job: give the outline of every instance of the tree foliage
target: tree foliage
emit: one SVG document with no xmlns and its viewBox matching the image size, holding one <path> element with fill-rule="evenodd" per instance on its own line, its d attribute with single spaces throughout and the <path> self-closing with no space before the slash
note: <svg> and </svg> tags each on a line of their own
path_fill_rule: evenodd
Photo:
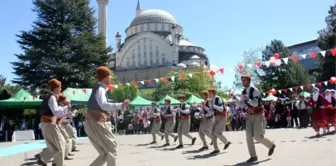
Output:
<svg viewBox="0 0 336 166">
<path fill-rule="evenodd" d="M 42 90 L 47 89 L 47 81 L 52 78 L 58 78 L 62 83 L 63 89 L 70 87 L 86 88 L 94 86 L 95 80 L 95 71 L 98 66 L 106 64 L 109 59 L 108 55 L 111 50 L 110 46 L 106 49 L 104 40 L 101 36 L 96 34 L 95 30 L 96 20 L 93 16 L 95 11 L 89 5 L 89 0 L 34 0 L 35 8 L 32 10 L 37 13 L 38 18 L 33 23 L 32 29 L 28 31 L 21 31 L 17 37 L 19 38 L 18 42 L 24 53 L 15 55 L 19 60 L 12 63 L 14 72 L 18 77 L 13 80 L 14 83 L 34 89 L 38 88 Z"/>
<path fill-rule="evenodd" d="M 336 47 L 336 35 L 335 37 L 336 31 L 336 4 L 332 5 L 334 6 L 331 6 L 328 12 L 328 16 L 326 17 L 325 21 L 327 25 L 326 28 L 323 29 L 318 32 L 319 33 L 318 42 L 318 47 L 322 50 L 328 50 Z M 336 61 L 336 56 L 332 56 L 330 52 L 328 51 L 325 56 L 324 58 L 319 58 L 318 67 L 319 65 L 319 72 L 317 73 L 318 79 L 319 80 L 329 80 L 331 76 L 332 77 L 335 76 L 336 68 L 335 69 Z"/>
<path fill-rule="evenodd" d="M 260 68 L 263 70 L 264 74 L 259 76 L 261 81 L 260 84 L 261 89 L 265 91 L 269 90 L 273 88 L 278 89 L 282 89 L 299 85 L 306 85 L 309 81 L 309 77 L 307 71 L 303 68 L 302 64 L 293 62 L 294 61 L 289 60 L 287 64 L 282 63 L 278 66 L 271 65 L 268 67 L 264 65 Z M 273 40 L 262 52 L 262 61 L 269 61 L 272 56 L 276 53 L 280 54 L 280 58 L 290 57 L 291 55 L 290 51 L 284 45 L 281 41 L 277 40 Z"/>
<path fill-rule="evenodd" d="M 19 91 L 21 88 L 20 86 L 16 85 L 6 84 L 7 78 L 2 75 L 0 75 L 0 100 L 7 99 L 12 95 Z"/>
<path fill-rule="evenodd" d="M 215 87 L 214 81 L 215 81 L 209 74 L 208 72 L 203 69 L 199 68 L 198 68 L 192 71 L 188 70 L 184 70 L 172 71 L 169 74 L 168 72 L 168 76 L 169 80 L 172 76 L 175 78 L 174 81 L 170 80 L 166 83 L 163 82 L 163 80 L 160 80 L 157 86 L 153 95 L 153 96 L 156 101 L 162 98 L 166 95 L 170 95 L 172 97 L 176 98 L 180 94 L 184 94 L 188 97 L 193 94 L 194 95 L 199 96 L 201 91 L 206 90 L 206 89 Z M 184 75 L 184 79 L 179 79 L 180 75 Z M 189 73 L 195 73 L 191 76 L 193 77 L 188 76 Z"/>
<path fill-rule="evenodd" d="M 242 74 L 250 74 L 252 78 L 252 81 L 254 85 L 259 85 L 261 81 L 259 75 L 263 75 L 263 71 L 257 67 L 256 68 L 256 63 L 261 60 L 262 48 L 255 48 L 257 49 L 252 49 L 248 51 L 245 51 L 242 56 L 243 58 L 244 59 L 237 64 L 243 66 L 243 70 L 241 71 L 237 68 L 235 68 L 235 77 L 234 86 L 237 88 L 242 88 L 241 77 Z"/>
<path fill-rule="evenodd" d="M 125 85 L 121 86 L 118 86 L 118 88 L 113 88 L 115 89 L 111 90 L 111 99 L 112 99 L 117 102 L 121 102 L 125 99 L 129 99 L 131 100 L 135 98 L 138 94 L 138 88 L 136 86 L 132 85 Z"/>
</svg>

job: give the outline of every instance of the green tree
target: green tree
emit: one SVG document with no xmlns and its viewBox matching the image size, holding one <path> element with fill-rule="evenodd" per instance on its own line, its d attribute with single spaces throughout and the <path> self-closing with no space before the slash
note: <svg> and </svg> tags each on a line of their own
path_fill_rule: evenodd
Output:
<svg viewBox="0 0 336 166">
<path fill-rule="evenodd" d="M 1 93 L 2 93 L 4 89 L 5 90 L 10 94 L 14 94 L 20 90 L 21 88 L 20 86 L 16 85 L 6 84 L 7 78 L 0 74 L 0 89 Z M 6 94 L 0 94 L 3 95 L 7 96 Z"/>
<path fill-rule="evenodd" d="M 122 86 L 118 86 L 118 87 L 111 90 L 111 99 L 117 102 L 121 102 L 125 99 L 129 99 L 131 100 L 135 98 L 138 94 L 138 88 L 132 85 L 124 85 Z"/>
<path fill-rule="evenodd" d="M 153 89 L 143 89 L 139 90 L 139 95 L 148 100 L 155 101 L 155 99 L 153 95 L 155 92 L 155 90 Z"/>
<path fill-rule="evenodd" d="M 106 48 L 104 40 L 101 35 L 97 35 L 95 31 L 96 20 L 93 16 L 95 11 L 89 5 L 89 0 L 34 0 L 35 8 L 32 10 L 37 13 L 38 18 L 33 23 L 32 29 L 28 31 L 21 31 L 17 37 L 19 38 L 18 42 L 24 53 L 15 55 L 19 60 L 12 63 L 14 72 L 18 77 L 13 80 L 14 83 L 34 89 L 47 90 L 47 81 L 52 78 L 58 78 L 62 83 L 63 89 L 70 87 L 76 87 L 81 88 L 93 86 L 95 81 L 95 71 L 98 66 L 106 64 L 109 60 L 108 54 L 112 51 L 110 47 Z"/>
<path fill-rule="evenodd" d="M 306 85 L 309 81 L 309 76 L 307 72 L 300 63 L 296 63 L 290 60 L 289 60 L 287 64 L 282 63 L 278 66 L 270 64 L 269 67 L 264 65 L 260 68 L 263 70 L 264 74 L 260 75 L 259 76 L 261 80 L 260 85 L 261 89 L 265 91 L 273 88 L 278 89 L 282 89 L 292 87 L 299 85 Z M 280 54 L 280 58 L 290 57 L 291 55 L 290 51 L 284 45 L 281 41 L 277 40 L 273 40 L 262 52 L 262 61 L 269 61 L 272 56 L 276 53 Z"/>
<path fill-rule="evenodd" d="M 187 70 L 173 71 L 169 73 L 168 74 L 167 78 L 175 77 L 174 81 L 170 80 L 166 83 L 164 83 L 161 79 L 159 82 L 153 95 L 153 96 L 156 101 L 160 99 L 166 95 L 169 95 L 175 98 L 179 96 L 178 95 L 182 93 L 186 95 L 188 97 L 193 94 L 193 95 L 200 96 L 200 92 L 209 88 L 214 87 L 215 87 L 215 80 L 210 76 L 208 72 L 201 68 L 197 68 L 197 69 L 190 71 L 192 70 Z M 184 75 L 184 79 L 179 79 L 180 75 Z M 191 77 L 187 75 L 191 73 L 195 73 L 191 76 L 193 77 Z"/>
<path fill-rule="evenodd" d="M 261 81 L 259 75 L 263 74 L 263 71 L 259 68 L 256 65 L 257 62 L 260 62 L 262 52 L 262 48 L 257 48 L 255 49 L 250 49 L 249 51 L 245 51 L 242 56 L 243 58 L 243 60 L 239 62 L 237 66 L 240 65 L 244 66 L 243 67 L 243 70 L 241 71 L 237 68 L 235 68 L 235 77 L 234 86 L 239 89 L 241 89 L 242 88 L 241 77 L 242 74 L 247 74 L 251 75 L 254 85 L 259 85 Z"/>
<path fill-rule="evenodd" d="M 336 31 L 336 4 L 332 5 L 334 6 L 331 6 L 328 12 L 329 15 L 326 17 L 325 21 L 327 25 L 326 28 L 323 29 L 318 32 L 319 33 L 318 42 L 318 47 L 322 50 L 327 50 L 331 49 L 336 47 L 336 35 L 335 37 Z M 319 72 L 317 74 L 318 80 L 328 80 L 335 75 L 336 67 L 335 69 L 336 61 L 336 56 L 332 56 L 330 52 L 328 50 L 327 52 L 324 58 L 319 58 L 318 64 L 319 68 Z"/>
</svg>

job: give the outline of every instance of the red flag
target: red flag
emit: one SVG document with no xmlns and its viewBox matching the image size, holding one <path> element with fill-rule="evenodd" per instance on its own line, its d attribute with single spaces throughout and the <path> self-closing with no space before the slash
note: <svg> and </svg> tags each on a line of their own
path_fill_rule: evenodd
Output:
<svg viewBox="0 0 336 166">
<path fill-rule="evenodd" d="M 330 51 L 333 56 L 336 56 L 336 48 L 332 49 Z"/>
<path fill-rule="evenodd" d="M 26 97 L 24 97 L 24 100 L 26 100 Z"/>
<path fill-rule="evenodd" d="M 322 87 L 322 82 L 318 82 L 318 86 L 321 87 Z"/>
<path fill-rule="evenodd" d="M 287 93 L 287 89 L 282 90 L 286 93 Z"/>
<path fill-rule="evenodd" d="M 214 77 L 216 73 L 215 72 L 211 70 L 210 73 L 209 71 L 210 76 Z"/>
<path fill-rule="evenodd" d="M 316 57 L 316 52 L 312 52 L 311 55 L 314 60 Z"/>
<path fill-rule="evenodd" d="M 296 90 L 294 91 L 298 91 L 298 87 L 293 88 Z"/>
<path fill-rule="evenodd" d="M 296 55 L 292 56 L 292 60 L 295 62 L 299 61 L 298 60 L 298 56 L 294 56 Z"/>
<path fill-rule="evenodd" d="M 219 71 L 222 75 L 224 72 L 224 68 L 220 68 Z"/>
<path fill-rule="evenodd" d="M 331 85 L 332 84 L 336 84 L 336 77 L 331 77 L 330 80 Z"/>
<path fill-rule="evenodd" d="M 178 77 L 182 80 L 184 79 L 184 75 L 182 74 Z"/>
<path fill-rule="evenodd" d="M 258 61 L 257 63 L 256 61 L 256 66 L 260 68 L 262 63 L 260 62 L 262 61 Z"/>
<path fill-rule="evenodd" d="M 132 82 L 133 86 L 137 87 L 137 83 L 138 82 L 134 81 Z"/>
<path fill-rule="evenodd" d="M 150 80 L 146 80 L 147 83 L 150 84 L 153 82 Z"/>
<path fill-rule="evenodd" d="M 166 83 L 167 83 L 168 79 L 167 77 L 163 77 L 163 82 Z"/>
<path fill-rule="evenodd" d="M 280 55 L 277 53 L 275 53 L 273 57 L 276 59 L 279 59 Z"/>
<path fill-rule="evenodd" d="M 114 85 L 110 84 L 106 87 L 110 90 L 114 89 Z"/>
<path fill-rule="evenodd" d="M 84 92 L 85 95 L 87 91 L 86 90 L 86 89 L 81 90 Z"/>
<path fill-rule="evenodd" d="M 73 95 L 75 95 L 75 91 L 74 90 L 72 91 Z"/>
<path fill-rule="evenodd" d="M 310 88 L 310 84 L 307 84 L 306 87 L 308 90 Z"/>
<path fill-rule="evenodd" d="M 238 65 L 238 68 L 240 72 L 243 70 L 243 66 L 242 65 Z"/>
<path fill-rule="evenodd" d="M 198 75 L 202 75 L 202 73 L 201 72 L 197 72 Z"/>
</svg>

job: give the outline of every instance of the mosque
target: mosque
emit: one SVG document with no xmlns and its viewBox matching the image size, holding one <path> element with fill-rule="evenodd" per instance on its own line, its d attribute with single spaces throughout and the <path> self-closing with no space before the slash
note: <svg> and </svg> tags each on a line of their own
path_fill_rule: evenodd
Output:
<svg viewBox="0 0 336 166">
<path fill-rule="evenodd" d="M 175 70 L 184 69 L 188 70 L 197 67 L 209 68 L 208 58 L 205 53 L 205 49 L 199 46 L 192 44 L 184 35 L 184 29 L 171 14 L 164 10 L 156 9 L 142 10 L 140 6 L 140 0 L 138 0 L 135 17 L 125 31 L 126 36 L 123 43 L 121 40 L 121 35 L 118 31 L 115 36 L 116 42 L 115 51 L 112 55 L 113 59 L 109 64 L 109 66 L 116 74 L 119 80 L 124 83 L 127 82 L 149 80 L 166 76 L 170 71 Z M 106 8 L 109 0 L 97 0 L 99 9 L 98 14 L 99 19 L 98 26 L 98 31 L 106 37 Z"/>
</svg>

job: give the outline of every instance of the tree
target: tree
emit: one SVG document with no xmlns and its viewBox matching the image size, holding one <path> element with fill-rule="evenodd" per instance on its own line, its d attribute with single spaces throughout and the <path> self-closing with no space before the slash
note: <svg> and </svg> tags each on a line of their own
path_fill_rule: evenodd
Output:
<svg viewBox="0 0 336 166">
<path fill-rule="evenodd" d="M 89 0 L 34 0 L 35 8 L 32 10 L 37 13 L 38 18 L 33 24 L 32 30 L 26 31 L 21 31 L 17 37 L 19 38 L 18 42 L 24 53 L 16 54 L 18 61 L 12 63 L 14 72 L 18 77 L 13 80 L 14 83 L 34 89 L 38 88 L 42 91 L 47 89 L 47 81 L 52 78 L 56 78 L 62 82 L 63 89 L 70 87 L 86 88 L 94 86 L 95 80 L 95 71 L 98 66 L 106 64 L 109 60 L 108 54 L 112 51 L 110 47 L 106 48 L 104 40 L 101 35 L 97 35 L 95 31 L 96 20 L 93 16 L 95 11 L 89 5 Z"/>
<path fill-rule="evenodd" d="M 0 92 L 1 90 L 0 96 L 0 100 L 7 99 L 13 94 L 14 94 L 20 90 L 21 88 L 20 86 L 16 85 L 6 84 L 6 82 L 7 78 L 0 74 Z"/>
<path fill-rule="evenodd" d="M 336 47 L 336 35 L 335 37 L 336 31 L 336 4 L 332 5 L 334 6 L 331 6 L 329 11 L 328 12 L 329 15 L 326 17 L 325 21 L 327 25 L 327 27 L 319 31 L 318 43 L 318 47 L 322 50 L 327 50 L 331 49 Z M 332 56 L 330 52 L 328 50 L 327 52 L 324 58 L 319 58 L 318 64 L 319 68 L 319 72 L 317 73 L 318 79 L 319 80 L 328 80 L 335 75 L 336 67 L 335 69 L 336 61 L 336 56 Z"/>
<path fill-rule="evenodd" d="M 309 76 L 307 72 L 300 63 L 296 63 L 290 60 L 289 60 L 287 64 L 282 63 L 278 66 L 272 65 L 272 64 L 268 67 L 264 65 L 260 68 L 263 70 L 264 74 L 259 76 L 261 81 L 260 84 L 261 89 L 265 91 L 272 89 L 272 88 L 277 89 L 283 89 L 300 85 L 306 85 L 309 81 Z M 273 40 L 262 52 L 262 61 L 269 61 L 272 56 L 277 52 L 281 58 L 290 57 L 291 55 L 290 51 L 284 45 L 281 41 L 277 40 Z"/>
<path fill-rule="evenodd" d="M 121 102 L 125 100 L 123 99 L 128 99 L 132 100 L 133 99 L 137 96 L 138 96 L 138 88 L 136 86 L 132 85 L 125 85 L 121 86 L 118 86 L 118 88 L 113 88 L 115 89 L 111 90 L 111 99 L 112 99 L 117 102 Z"/>
<path fill-rule="evenodd" d="M 175 77 L 174 78 L 176 79 L 172 80 L 167 81 L 169 82 L 164 83 L 163 80 L 160 80 L 153 95 L 156 101 L 160 99 L 166 95 L 170 95 L 172 97 L 176 98 L 180 94 L 184 94 L 188 97 L 193 94 L 193 95 L 200 96 L 200 92 L 207 89 L 215 86 L 214 82 L 215 80 L 211 77 L 207 71 L 201 68 L 197 68 L 197 69 L 190 71 L 192 70 L 186 70 L 172 71 L 168 74 L 167 78 Z M 184 75 L 184 79 L 179 79 L 180 75 Z M 189 73 L 195 73 L 191 76 L 193 77 L 188 76 Z"/>
<path fill-rule="evenodd" d="M 217 95 L 223 98 L 227 98 L 228 97 L 228 93 L 229 93 L 233 92 L 226 86 L 223 86 L 221 81 L 216 81 L 215 83 L 216 93 Z"/>
<path fill-rule="evenodd" d="M 237 68 L 235 68 L 235 79 L 234 84 L 236 88 L 242 88 L 241 77 L 242 74 L 247 74 L 251 75 L 253 83 L 256 85 L 259 85 L 261 81 L 259 75 L 263 75 L 263 71 L 257 67 L 256 68 L 256 64 L 261 58 L 262 48 L 255 48 L 257 49 L 252 49 L 248 51 L 245 51 L 242 56 L 243 58 L 243 60 L 237 64 L 243 66 L 243 70 L 241 71 Z"/>
</svg>

